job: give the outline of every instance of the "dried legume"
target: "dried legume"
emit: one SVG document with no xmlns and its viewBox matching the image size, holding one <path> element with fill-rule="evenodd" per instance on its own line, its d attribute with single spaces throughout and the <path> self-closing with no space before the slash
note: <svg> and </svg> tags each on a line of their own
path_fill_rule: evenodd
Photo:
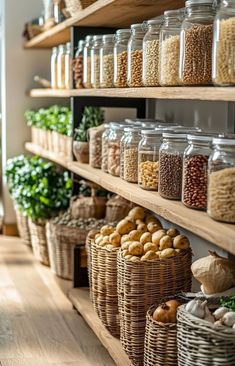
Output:
<svg viewBox="0 0 235 366">
<path fill-rule="evenodd" d="M 91 79 L 92 87 L 95 88 L 99 88 L 100 86 L 100 59 L 99 55 L 94 54 L 92 62 L 93 62 L 92 69 L 92 73 L 91 71 L 92 76 Z"/>
<path fill-rule="evenodd" d="M 115 176 L 119 176 L 120 174 L 120 143 L 119 141 L 117 142 L 109 142 L 108 147 L 108 172 L 113 175 Z"/>
<path fill-rule="evenodd" d="M 115 83 L 114 81 L 115 87 L 123 88 L 121 87 L 127 87 L 127 51 L 123 51 L 117 55 L 116 67 L 115 74 Z"/>
<path fill-rule="evenodd" d="M 104 55 L 102 59 L 101 72 L 100 86 L 104 88 L 110 88 L 114 86 L 114 58 L 113 54 L 107 54 L 109 55 Z"/>
<path fill-rule="evenodd" d="M 159 40 L 153 40 L 145 42 L 144 51 L 143 76 L 143 84 L 146 86 L 158 86 L 159 84 Z"/>
<path fill-rule="evenodd" d="M 75 87 L 78 89 L 83 88 L 83 56 L 78 56 L 77 58 L 73 60 L 73 69 L 74 75 Z"/>
<path fill-rule="evenodd" d="M 169 86 L 179 85 L 179 65 L 180 43 L 180 38 L 177 34 L 176 36 L 172 36 L 161 42 L 160 49 L 160 61 L 159 74 L 160 84 L 164 86 L 164 85 Z"/>
<path fill-rule="evenodd" d="M 102 171 L 107 172 L 108 172 L 108 140 L 103 138 L 102 139 L 102 162 L 101 167 Z"/>
<path fill-rule="evenodd" d="M 142 86 L 142 50 L 132 50 L 128 60 L 128 86 L 131 87 L 138 87 Z"/>
<path fill-rule="evenodd" d="M 127 182 L 137 183 L 138 181 L 138 149 L 137 147 L 135 148 L 124 149 L 124 180 L 129 181 Z"/>
<path fill-rule="evenodd" d="M 183 159 L 181 155 L 179 155 L 168 153 L 160 152 L 159 163 L 159 194 L 163 197 L 168 199 L 181 200 L 182 183 L 182 179 Z"/>
<path fill-rule="evenodd" d="M 159 162 L 147 161 L 145 162 L 141 162 L 139 165 L 139 179 L 138 177 L 140 187 L 144 189 L 151 190 L 157 190 L 158 188 L 158 178 Z"/>
<path fill-rule="evenodd" d="M 84 71 L 82 72 L 86 74 L 83 76 L 83 83 L 86 89 L 87 88 L 91 88 L 91 57 L 87 57 L 86 64 L 83 70 Z"/>
</svg>

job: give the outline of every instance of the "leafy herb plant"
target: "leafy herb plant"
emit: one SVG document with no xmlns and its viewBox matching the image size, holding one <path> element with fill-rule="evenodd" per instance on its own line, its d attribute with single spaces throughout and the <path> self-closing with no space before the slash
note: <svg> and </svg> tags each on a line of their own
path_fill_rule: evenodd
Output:
<svg viewBox="0 0 235 366">
<path fill-rule="evenodd" d="M 104 123 L 104 112 L 101 108 L 97 107 L 85 107 L 81 123 L 80 122 L 79 128 L 75 130 L 75 134 L 74 139 L 75 141 L 84 142 L 88 142 L 88 130 L 93 127 L 97 127 Z"/>
</svg>

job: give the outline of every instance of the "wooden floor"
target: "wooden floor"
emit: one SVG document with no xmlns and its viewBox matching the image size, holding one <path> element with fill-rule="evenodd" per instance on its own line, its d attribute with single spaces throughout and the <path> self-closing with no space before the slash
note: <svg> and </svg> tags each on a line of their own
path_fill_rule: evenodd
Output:
<svg viewBox="0 0 235 366">
<path fill-rule="evenodd" d="M 7 238 L 0 235 L 0 366 L 109 366 L 113 366 L 114 364 L 107 352 L 84 321 L 72 307 L 65 294 L 70 286 L 70 281 L 62 281 L 53 276 L 48 268 L 36 263 L 30 251 L 16 238 Z"/>
</svg>

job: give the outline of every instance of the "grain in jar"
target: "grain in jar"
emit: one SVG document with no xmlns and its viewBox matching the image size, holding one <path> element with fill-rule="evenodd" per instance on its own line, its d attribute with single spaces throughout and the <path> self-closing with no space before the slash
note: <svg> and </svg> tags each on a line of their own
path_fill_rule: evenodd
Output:
<svg viewBox="0 0 235 366">
<path fill-rule="evenodd" d="M 71 89 L 72 87 L 72 63 L 71 48 L 71 44 L 69 41 L 67 44 L 66 42 L 65 60 L 65 89 Z"/>
<path fill-rule="evenodd" d="M 57 47 L 53 47 L 52 51 L 51 60 L 51 88 L 56 89 L 57 87 L 57 61 L 58 51 Z"/>
<path fill-rule="evenodd" d="M 128 87 L 127 86 L 127 47 L 128 41 L 130 37 L 130 33 L 131 33 L 130 29 L 121 29 L 116 32 L 115 38 L 114 51 L 114 86 L 118 88 Z"/>
<path fill-rule="evenodd" d="M 93 37 L 92 35 L 88 35 L 85 39 L 85 44 L 83 50 L 83 84 L 85 88 L 91 88 L 91 50 L 93 42 Z"/>
<path fill-rule="evenodd" d="M 88 129 L 89 137 L 89 164 L 94 168 L 96 168 L 101 169 L 102 161 L 102 136 L 105 130 L 105 129 L 104 125 L 100 125 L 100 126 Z"/>
<path fill-rule="evenodd" d="M 58 49 L 57 64 L 57 87 L 60 89 L 65 89 L 65 46 L 63 45 L 59 45 Z"/>
<path fill-rule="evenodd" d="M 141 127 L 130 127 L 129 130 L 129 134 L 128 134 L 126 139 L 125 140 L 123 152 L 123 179 L 128 182 L 133 183 L 138 183 L 138 147 L 141 136 L 140 135 Z"/>
<path fill-rule="evenodd" d="M 143 40 L 145 33 L 145 31 L 142 24 L 135 24 L 131 25 L 131 34 L 130 38 L 128 42 L 128 59 L 127 78 L 127 82 L 129 87 L 141 87 L 142 85 L 142 67 L 143 59 L 142 46 Z"/>
<path fill-rule="evenodd" d="M 207 85 L 212 83 L 212 52 L 213 30 L 213 24 L 215 11 L 214 8 L 214 0 L 189 0 L 185 2 L 186 8 L 186 15 L 182 24 L 180 40 L 180 80 L 183 85 Z"/>
<path fill-rule="evenodd" d="M 91 87 L 94 88 L 99 88 L 100 86 L 100 49 L 102 42 L 102 35 L 95 35 L 93 38 L 93 44 L 91 50 Z"/>
<path fill-rule="evenodd" d="M 125 125 L 117 124 L 112 124 L 111 127 L 109 135 L 108 144 L 108 173 L 115 176 L 120 176 L 120 142 L 124 129 L 126 126 Z"/>
<path fill-rule="evenodd" d="M 83 84 L 83 54 L 84 42 L 83 40 L 79 40 L 77 48 L 73 62 L 73 72 L 75 87 L 76 89 L 80 89 L 84 87 Z"/>
<path fill-rule="evenodd" d="M 100 47 L 100 87 L 103 88 L 112 88 L 114 85 L 114 50 L 113 52 L 114 46 L 114 35 L 112 34 L 107 34 L 102 37 L 102 43 Z"/>
<path fill-rule="evenodd" d="M 124 150 L 126 141 L 130 133 L 130 131 L 131 127 L 125 127 L 124 130 L 123 134 L 120 141 L 120 178 L 124 179 Z"/>
<path fill-rule="evenodd" d="M 102 171 L 106 172 L 107 174 L 108 170 L 108 147 L 109 135 L 111 131 L 111 122 L 110 124 L 106 123 L 108 124 L 104 124 L 104 131 L 102 135 L 102 154 L 101 167 Z"/>
<path fill-rule="evenodd" d="M 231 136 L 215 138 L 213 140 L 213 149 L 209 159 L 209 174 L 208 197 L 208 207 L 207 212 L 211 218 L 220 221 L 235 224 L 235 135 L 231 135 Z"/>
<path fill-rule="evenodd" d="M 235 43 L 235 0 L 226 1 L 228 0 L 222 0 L 218 9 L 214 22 L 213 52 L 213 58 L 212 75 L 214 84 L 222 86 L 235 85 L 235 69 L 234 65 Z"/>
</svg>

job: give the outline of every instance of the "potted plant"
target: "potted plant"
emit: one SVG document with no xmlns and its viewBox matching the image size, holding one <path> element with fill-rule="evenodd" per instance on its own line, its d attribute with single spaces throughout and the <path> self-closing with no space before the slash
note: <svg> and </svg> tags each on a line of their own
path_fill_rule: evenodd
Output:
<svg viewBox="0 0 235 366">
<path fill-rule="evenodd" d="M 101 108 L 97 107 L 85 107 L 81 123 L 80 122 L 79 128 L 75 130 L 74 140 L 73 145 L 73 150 L 76 160 L 81 163 L 89 163 L 89 149 L 88 134 L 88 130 L 93 127 L 97 127 L 103 123 L 104 121 L 104 112 Z"/>
</svg>

